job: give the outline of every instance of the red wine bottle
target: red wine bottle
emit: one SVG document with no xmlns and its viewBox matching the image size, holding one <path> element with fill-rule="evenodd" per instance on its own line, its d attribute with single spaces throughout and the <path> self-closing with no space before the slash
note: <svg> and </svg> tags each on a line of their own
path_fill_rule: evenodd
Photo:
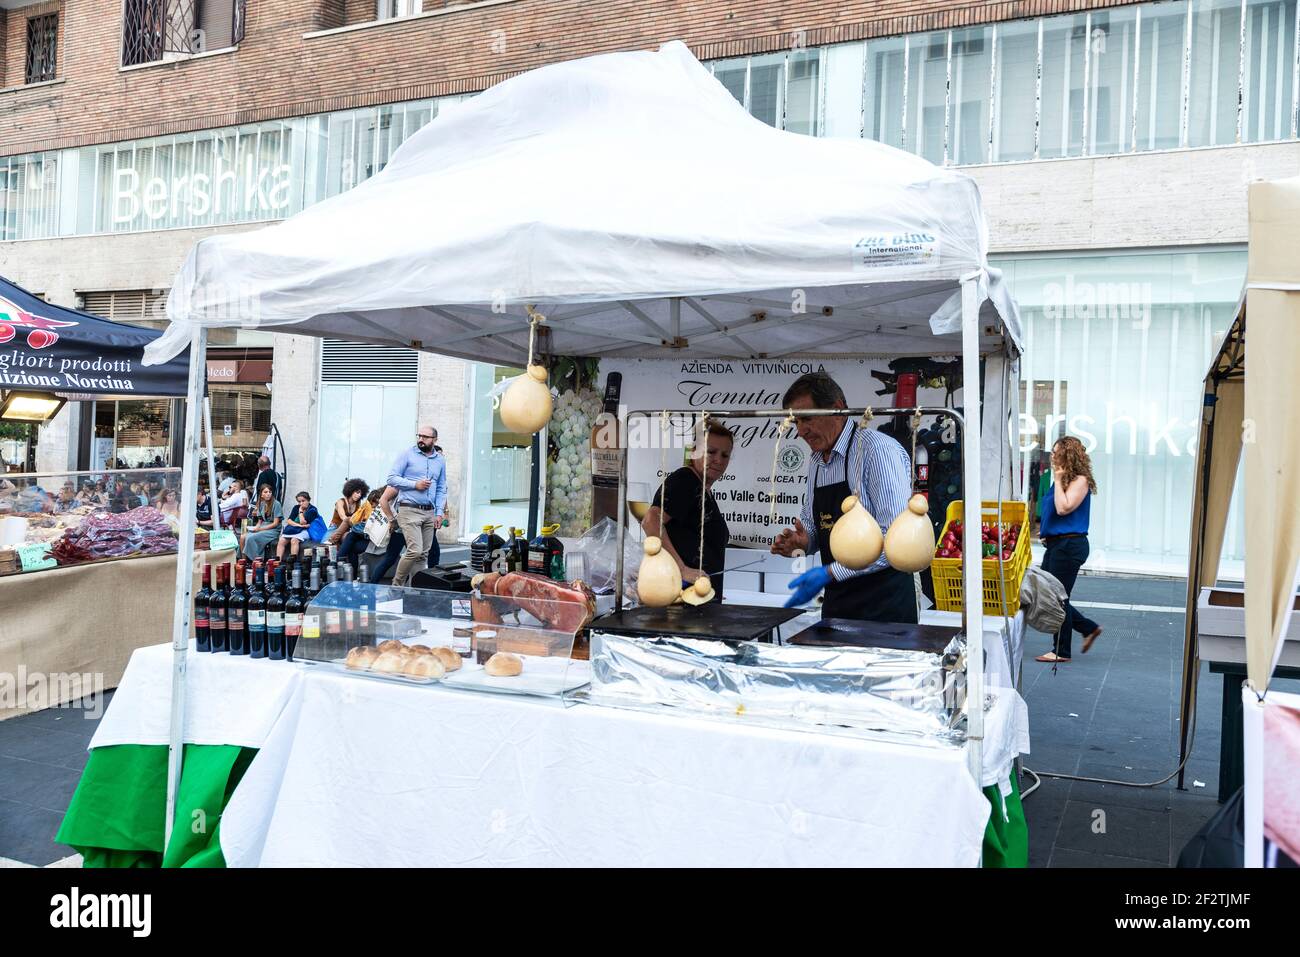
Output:
<svg viewBox="0 0 1300 957">
<path fill-rule="evenodd" d="M 238 578 L 239 566 L 235 568 L 232 586 L 230 590 L 227 609 L 227 626 L 229 651 L 231 655 L 246 655 L 248 651 L 246 610 L 248 595 L 243 581 Z"/>
<path fill-rule="evenodd" d="M 205 562 L 203 567 L 201 589 L 194 595 L 194 611 L 193 615 L 196 645 L 196 652 L 207 652 L 211 651 L 210 638 L 209 601 L 211 594 L 211 566 Z"/>
<path fill-rule="evenodd" d="M 210 639 L 210 650 L 215 653 L 226 652 L 228 648 L 227 635 L 227 592 L 225 587 L 226 565 L 221 564 L 216 567 L 216 583 L 210 594 L 208 606 Z"/>
<path fill-rule="evenodd" d="M 340 589 L 329 587 L 337 584 L 337 575 L 336 566 L 332 565 L 327 568 L 326 589 L 327 603 L 323 609 L 323 628 L 325 644 L 322 656 L 327 659 L 344 657 L 348 649 L 342 645 L 342 610 L 339 606 L 339 600 L 342 593 Z"/>
<path fill-rule="evenodd" d="M 263 571 L 259 565 L 255 576 L 252 568 L 247 571 L 248 584 L 247 612 L 248 646 L 250 658 L 265 658 L 267 653 L 267 633 Z"/>
<path fill-rule="evenodd" d="M 285 656 L 287 660 L 293 660 L 293 654 L 301 637 L 302 633 L 305 603 L 303 599 L 301 573 L 301 568 L 296 566 L 292 571 L 291 590 L 285 605 L 285 639 L 286 643 Z"/>
<path fill-rule="evenodd" d="M 310 569 L 309 579 L 302 591 L 302 626 L 300 638 L 304 642 L 312 642 L 312 652 L 308 657 L 314 660 L 320 657 L 319 648 L 322 629 L 321 610 L 314 604 L 316 596 L 321 591 L 320 565 L 313 565 Z"/>
<path fill-rule="evenodd" d="M 265 603 L 267 624 L 267 657 L 274 660 L 285 660 L 285 637 L 286 633 L 285 614 L 284 572 L 282 568 L 276 568 L 274 587 L 269 589 Z"/>
</svg>

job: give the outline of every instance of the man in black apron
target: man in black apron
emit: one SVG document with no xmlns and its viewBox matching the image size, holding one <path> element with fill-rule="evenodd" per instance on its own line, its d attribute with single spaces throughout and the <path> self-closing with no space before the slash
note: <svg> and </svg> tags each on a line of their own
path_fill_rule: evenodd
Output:
<svg viewBox="0 0 1300 957">
<path fill-rule="evenodd" d="M 822 617 L 900 623 L 917 623 L 917 608 L 912 575 L 891 568 L 883 556 L 869 567 L 855 572 L 835 562 L 830 552 L 830 531 L 841 514 L 842 500 L 855 493 L 885 531 L 905 506 L 911 494 L 911 464 L 905 449 L 891 437 L 849 421 L 848 416 L 796 417 L 799 409 L 848 407 L 842 390 L 828 374 L 821 372 L 802 375 L 785 394 L 782 406 L 795 412 L 798 433 L 812 450 L 808 476 L 808 487 L 801 518 L 775 538 L 771 551 L 788 557 L 818 551 L 822 564 L 799 576 L 789 585 L 794 592 L 786 607 L 804 604 L 825 588 Z"/>
</svg>

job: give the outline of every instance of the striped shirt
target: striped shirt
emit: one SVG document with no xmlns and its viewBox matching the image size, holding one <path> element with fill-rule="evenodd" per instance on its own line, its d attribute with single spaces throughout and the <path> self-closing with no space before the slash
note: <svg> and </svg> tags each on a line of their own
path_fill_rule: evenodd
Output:
<svg viewBox="0 0 1300 957">
<path fill-rule="evenodd" d="M 903 446 L 891 437 L 873 429 L 858 427 L 855 432 L 853 421 L 847 421 L 831 453 L 829 462 L 824 462 L 821 453 L 812 454 L 801 520 L 809 536 L 809 555 L 819 552 L 819 535 L 813 511 L 813 490 L 845 481 L 847 471 L 849 487 L 859 498 L 863 506 L 877 521 L 883 533 L 905 508 L 912 492 L 910 459 Z M 876 562 L 864 569 L 854 571 L 834 561 L 828 571 L 836 582 L 889 568 L 888 562 L 883 554 Z M 850 448 L 850 437 L 855 435 L 855 439 Z"/>
</svg>

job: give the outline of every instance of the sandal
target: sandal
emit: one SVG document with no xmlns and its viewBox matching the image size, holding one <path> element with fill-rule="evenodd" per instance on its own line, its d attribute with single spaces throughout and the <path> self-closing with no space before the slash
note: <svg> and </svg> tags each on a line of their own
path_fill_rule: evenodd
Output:
<svg viewBox="0 0 1300 957">
<path fill-rule="evenodd" d="M 1067 657 L 1059 657 L 1053 652 L 1048 652 L 1035 658 L 1036 661 L 1046 663 L 1069 662 L 1071 659 Z"/>
<path fill-rule="evenodd" d="M 1084 639 L 1080 653 L 1086 654 L 1103 631 L 1103 627 L 1099 626 Z"/>
</svg>

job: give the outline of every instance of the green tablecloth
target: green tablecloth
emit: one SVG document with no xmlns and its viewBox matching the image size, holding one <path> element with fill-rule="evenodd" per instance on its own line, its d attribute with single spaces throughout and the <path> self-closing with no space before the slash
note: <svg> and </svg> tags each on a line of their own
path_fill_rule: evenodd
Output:
<svg viewBox="0 0 1300 957">
<path fill-rule="evenodd" d="M 257 750 L 232 746 L 186 745 L 172 840 L 163 852 L 168 748 L 162 745 L 121 745 L 93 749 L 55 840 L 82 853 L 85 867 L 225 867 L 218 836 L 221 814 Z"/>
<path fill-rule="evenodd" d="M 220 816 L 257 750 L 233 746 L 186 745 L 173 836 L 164 854 L 163 844 L 167 762 L 167 746 L 123 745 L 93 749 L 56 839 L 82 853 L 85 867 L 225 867 L 219 840 Z M 992 808 L 983 843 L 983 866 L 1002 868 L 1027 866 L 1028 834 L 1015 773 L 1011 773 L 1011 791 L 1004 799 L 996 785 L 983 789 Z"/>
</svg>

